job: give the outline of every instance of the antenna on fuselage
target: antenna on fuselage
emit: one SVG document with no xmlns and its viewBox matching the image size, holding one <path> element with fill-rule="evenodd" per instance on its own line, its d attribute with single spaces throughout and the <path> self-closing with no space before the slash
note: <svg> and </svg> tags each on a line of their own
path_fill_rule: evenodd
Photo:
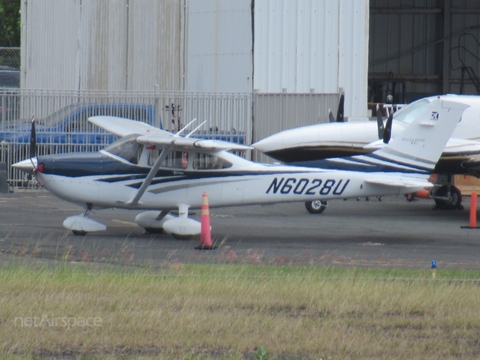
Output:
<svg viewBox="0 0 480 360">
<path fill-rule="evenodd" d="M 195 118 L 186 125 L 179 131 L 174 135 L 176 136 L 180 136 L 180 134 L 182 134 L 188 127 L 188 126 L 197 120 L 197 118 Z"/>
<path fill-rule="evenodd" d="M 206 123 L 206 120 L 199 125 L 193 130 L 188 134 L 184 137 L 188 138 L 197 130 L 201 127 Z"/>
<path fill-rule="evenodd" d="M 173 135 L 176 136 L 180 136 L 188 127 L 191 124 L 197 120 L 197 118 L 195 118 L 186 125 L 178 132 L 175 134 Z M 185 136 L 185 138 L 189 138 L 192 134 L 206 123 L 206 120 L 203 122 L 191 131 Z"/>
</svg>

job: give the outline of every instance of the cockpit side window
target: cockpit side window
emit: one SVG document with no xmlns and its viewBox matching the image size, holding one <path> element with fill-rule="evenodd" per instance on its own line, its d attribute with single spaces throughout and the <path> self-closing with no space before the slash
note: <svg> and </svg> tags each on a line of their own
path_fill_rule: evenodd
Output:
<svg viewBox="0 0 480 360">
<path fill-rule="evenodd" d="M 120 139 L 113 143 L 105 149 L 105 151 L 122 158 L 129 162 L 134 164 L 138 164 L 143 148 L 143 146 L 136 141 L 137 134 L 132 136 L 127 136 Z"/>
<path fill-rule="evenodd" d="M 161 165 L 162 167 L 175 168 L 186 169 L 188 165 L 188 153 L 183 151 L 171 150 L 162 162 Z"/>
<path fill-rule="evenodd" d="M 215 155 L 199 153 L 195 153 L 194 158 L 193 165 L 194 169 L 202 170 L 209 169 L 225 169 L 231 167 L 232 165 L 230 162 Z"/>
</svg>

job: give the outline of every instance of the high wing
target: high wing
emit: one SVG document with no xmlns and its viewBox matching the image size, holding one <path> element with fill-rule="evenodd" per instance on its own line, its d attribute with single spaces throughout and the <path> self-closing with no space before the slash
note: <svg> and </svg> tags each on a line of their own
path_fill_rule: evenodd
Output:
<svg viewBox="0 0 480 360">
<path fill-rule="evenodd" d="M 117 136 L 120 137 L 126 136 L 132 134 L 155 134 L 160 135 L 166 137 L 170 137 L 173 135 L 171 133 L 154 127 L 142 122 L 118 117 L 110 116 L 94 116 L 88 118 L 88 121 Z"/>
<path fill-rule="evenodd" d="M 203 149 L 215 151 L 222 150 L 233 150 L 238 151 L 245 150 L 249 150 L 253 148 L 252 146 L 227 142 L 219 140 L 206 140 L 175 136 L 171 136 L 167 138 L 161 135 L 144 135 L 137 138 L 137 142 L 144 145 L 157 145 L 161 147 L 167 147 L 183 149 L 191 147 L 201 148 Z"/>
<path fill-rule="evenodd" d="M 192 146 L 205 149 L 216 150 L 230 150 L 239 151 L 252 149 L 252 146 L 233 143 L 219 140 L 201 139 L 191 138 L 189 134 L 184 137 L 154 127 L 142 122 L 128 119 L 110 116 L 96 116 L 88 118 L 88 121 L 110 132 L 119 137 L 122 137 L 133 134 L 138 134 L 137 142 L 144 145 L 157 145 L 161 147 L 166 147 L 184 149 Z"/>
</svg>

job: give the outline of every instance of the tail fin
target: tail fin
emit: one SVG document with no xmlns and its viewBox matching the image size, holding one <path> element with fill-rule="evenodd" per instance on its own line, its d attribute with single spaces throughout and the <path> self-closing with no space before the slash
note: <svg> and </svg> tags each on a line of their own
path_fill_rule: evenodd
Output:
<svg viewBox="0 0 480 360">
<path fill-rule="evenodd" d="M 469 106 L 458 102 L 442 100 L 440 96 L 431 102 L 404 131 L 389 142 L 389 144 L 371 154 L 378 159 L 386 160 L 400 166 L 405 165 L 429 172 L 433 170 L 458 122 L 459 122 L 464 111 Z"/>
</svg>

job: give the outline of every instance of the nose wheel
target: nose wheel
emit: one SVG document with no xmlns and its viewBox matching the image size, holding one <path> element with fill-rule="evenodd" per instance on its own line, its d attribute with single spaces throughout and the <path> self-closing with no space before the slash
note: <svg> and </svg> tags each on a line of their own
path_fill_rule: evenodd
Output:
<svg viewBox="0 0 480 360">
<path fill-rule="evenodd" d="M 314 201 L 309 201 L 305 202 L 305 206 L 308 212 L 312 214 L 319 214 L 323 212 L 326 208 L 328 206 L 328 202 L 327 201 L 317 200 L 312 200 Z"/>
</svg>

